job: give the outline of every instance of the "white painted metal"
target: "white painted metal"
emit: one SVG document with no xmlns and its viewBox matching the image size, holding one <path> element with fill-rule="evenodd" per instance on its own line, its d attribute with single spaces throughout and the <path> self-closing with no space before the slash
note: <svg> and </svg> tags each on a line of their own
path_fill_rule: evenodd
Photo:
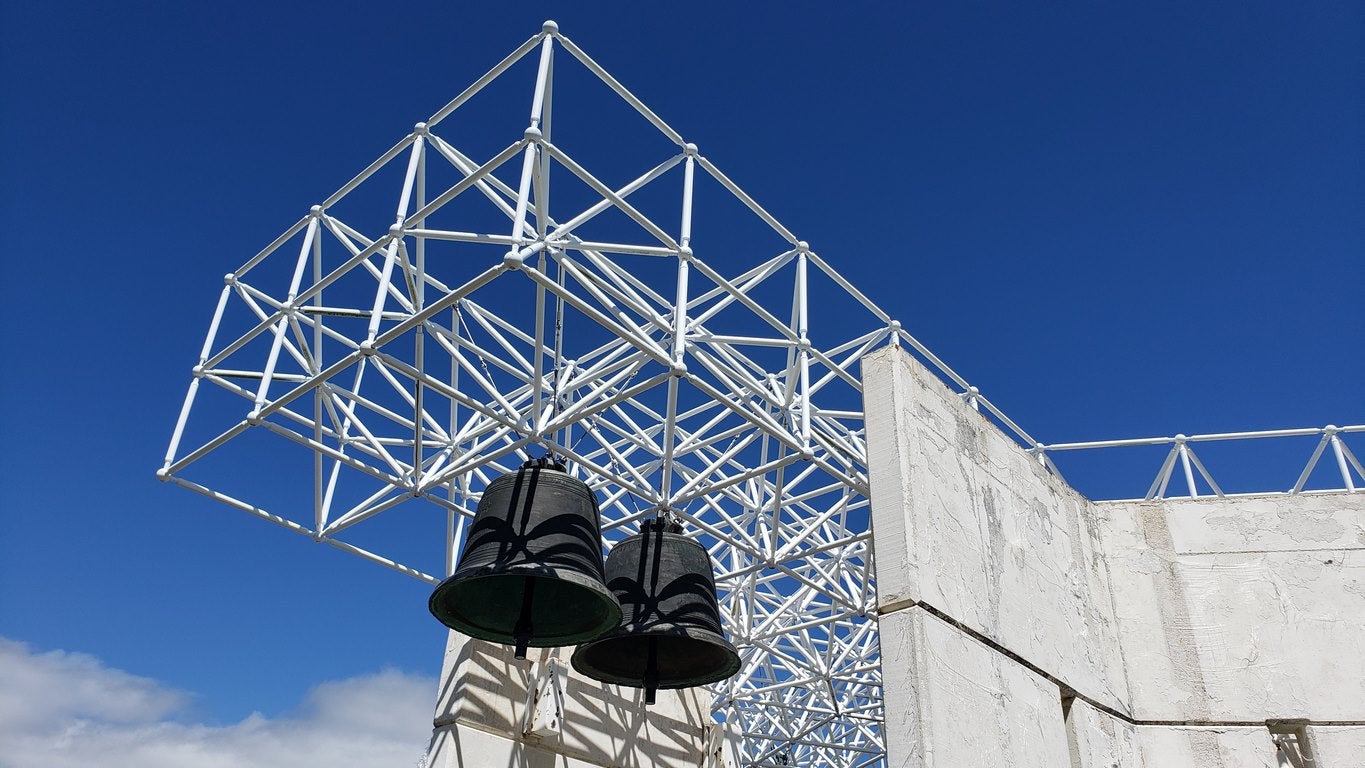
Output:
<svg viewBox="0 0 1365 768">
<path fill-rule="evenodd" d="M 551 23 L 226 278 L 159 477 L 428 583 L 449 572 L 483 487 L 530 456 L 553 450 L 600 495 L 608 546 L 637 531 L 640 520 L 661 510 L 677 513 L 716 561 L 724 622 L 744 661 L 742 672 L 715 689 L 714 710 L 743 733 L 743 760 L 753 765 L 863 766 L 883 762 L 880 653 L 869 559 L 868 503 L 859 359 L 882 344 L 907 347 L 1055 473 L 1049 452 L 1176 442 L 1150 495 L 1163 495 L 1178 454 L 1192 495 L 1192 465 L 1221 496 L 1189 442 L 1322 433 L 1323 440 L 1293 491 L 1298 493 L 1329 441 L 1348 488 L 1361 466 L 1338 437 L 1359 427 L 1047 445 L 1039 443 L 869 300 Z M 613 158 L 589 158 L 551 140 L 575 120 L 597 119 L 573 108 L 579 95 L 555 84 L 555 72 L 578 64 L 645 121 L 646 141 L 615 140 Z M 487 86 L 516 76 L 522 59 L 535 62 L 528 126 L 482 163 L 460 141 L 490 135 L 477 98 Z M 611 184 L 588 169 L 602 160 L 630 167 L 627 184 Z M 742 217 L 767 236 L 732 245 L 729 230 Z M 631 158 L 630 147 L 656 146 L 662 134 L 665 153 Z M 292 483 L 294 446 L 308 461 L 297 468 L 312 481 Z M 743 216 L 715 219 L 726 204 Z M 679 200 L 682 208 L 660 208 L 659 199 Z M 212 486 L 187 479 L 192 468 Z"/>
</svg>

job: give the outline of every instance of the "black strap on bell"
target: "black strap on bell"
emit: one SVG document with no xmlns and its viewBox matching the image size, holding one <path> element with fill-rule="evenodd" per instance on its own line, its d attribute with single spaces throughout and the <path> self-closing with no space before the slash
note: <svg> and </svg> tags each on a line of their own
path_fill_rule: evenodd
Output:
<svg viewBox="0 0 1365 768">
<path fill-rule="evenodd" d="M 671 519 L 659 518 L 643 522 L 640 534 L 627 538 L 612 549 L 606 561 L 607 583 L 623 607 L 622 624 L 603 637 L 578 646 L 570 661 L 579 673 L 599 681 L 645 689 L 646 703 L 654 703 L 654 690 L 692 687 L 723 680 L 739 670 L 740 656 L 722 634 L 710 556 L 699 543 L 682 535 L 682 525 Z"/>
<path fill-rule="evenodd" d="M 594 493 L 585 483 L 567 474 L 564 466 L 548 456 L 525 462 L 517 472 L 501 476 L 487 486 L 479 503 L 454 574 L 437 586 L 429 600 L 430 611 L 442 624 L 475 638 L 515 646 L 517 659 L 525 658 L 527 647 L 551 647 L 577 644 L 596 637 L 616 626 L 621 619 L 621 607 L 605 585 L 599 510 Z"/>
</svg>

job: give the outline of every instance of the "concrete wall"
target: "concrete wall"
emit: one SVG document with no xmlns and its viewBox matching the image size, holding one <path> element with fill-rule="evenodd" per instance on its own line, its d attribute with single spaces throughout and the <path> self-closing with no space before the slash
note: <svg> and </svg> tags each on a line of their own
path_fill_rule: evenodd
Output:
<svg viewBox="0 0 1365 768">
<path fill-rule="evenodd" d="M 719 745 L 707 704 L 696 690 L 659 690 L 654 705 L 645 706 L 640 689 L 605 685 L 577 676 L 567 662 L 572 649 L 531 649 L 527 661 L 514 660 L 511 648 L 475 640 L 453 631 L 449 633 L 431 744 L 427 757 L 427 768 L 707 768 L 734 765 L 732 754 L 710 755 Z M 526 726 L 538 724 L 526 711 L 535 704 L 532 694 L 543 686 L 545 670 L 552 659 L 562 660 L 564 675 L 562 715 L 554 720 L 541 719 L 534 733 Z"/>
<path fill-rule="evenodd" d="M 875 560 L 881 618 L 889 764 L 893 766 L 1007 765 L 1130 768 L 1279 765 L 1266 720 L 1304 720 L 1320 768 L 1360 768 L 1365 759 L 1365 493 L 1156 501 L 1149 503 L 1092 503 L 1061 482 L 904 352 L 888 348 L 864 358 L 863 369 Z"/>
<path fill-rule="evenodd" d="M 1128 684 L 1119 646 L 1108 564 L 1102 552 L 1101 530 L 1092 504 L 1051 474 L 902 351 L 885 348 L 862 361 L 879 612 L 886 614 L 915 603 L 926 605 L 1013 652 L 1079 693 L 1125 713 L 1128 709 Z"/>
<path fill-rule="evenodd" d="M 1123 654 L 1135 674 L 1130 675 L 1133 715 L 1146 720 L 1260 721 L 1303 717 L 1315 721 L 1365 721 L 1365 502 L 1359 493 L 1241 498 L 1178 499 L 1141 503 L 1103 503 L 1095 505 L 1105 523 L 1111 567 L 1128 575 L 1114 582 Z"/>
</svg>

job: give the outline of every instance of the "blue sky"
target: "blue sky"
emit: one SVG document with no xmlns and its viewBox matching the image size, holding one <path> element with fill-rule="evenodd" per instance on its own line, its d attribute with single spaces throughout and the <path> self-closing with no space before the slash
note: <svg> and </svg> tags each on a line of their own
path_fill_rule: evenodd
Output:
<svg viewBox="0 0 1365 768">
<path fill-rule="evenodd" d="M 318 4 L 314 5 L 137 3 L 98 7 L 9 1 L 0 13 L 0 223 L 9 235 L 10 267 L 0 281 L 4 408 L 0 423 L 0 631 L 10 663 L 152 687 L 162 703 L 146 708 L 145 721 L 237 727 L 254 711 L 268 720 L 309 717 L 309 691 L 326 681 L 435 678 L 444 641 L 419 584 L 154 480 L 221 278 L 550 19 L 852 281 L 1031 432 L 1047 442 L 1365 422 L 1365 8 L 1353 3 L 1251 4 L 1236 8 L 1075 3 L 1042 10 L 950 4 L 695 4 L 663 10 L 644 4 Z M 1252 461 L 1213 468 L 1218 479 L 1247 491 L 1288 487 L 1307 455 L 1293 446 L 1278 477 Z M 1114 477 L 1080 459 L 1068 477 L 1095 495 L 1141 495 L 1156 467 L 1144 458 L 1139 477 Z"/>
</svg>

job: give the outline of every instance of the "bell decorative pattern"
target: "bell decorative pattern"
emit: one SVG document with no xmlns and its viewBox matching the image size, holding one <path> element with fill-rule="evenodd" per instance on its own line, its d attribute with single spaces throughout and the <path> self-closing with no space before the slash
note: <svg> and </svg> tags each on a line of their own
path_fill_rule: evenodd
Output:
<svg viewBox="0 0 1365 768">
<path fill-rule="evenodd" d="M 719 681 L 735 674 L 741 665 L 738 654 L 722 633 L 710 557 L 699 543 L 682 535 L 681 525 L 658 518 L 643 523 L 641 533 L 622 541 L 611 550 L 606 562 L 607 584 L 621 604 L 623 613 L 620 625 L 603 637 L 578 646 L 570 662 L 579 673 L 599 681 L 646 689 L 646 703 L 654 703 L 654 690 L 691 687 Z"/>
<path fill-rule="evenodd" d="M 622 609 L 605 585 L 599 510 L 595 495 L 586 484 L 567 474 L 564 467 L 548 458 L 525 462 L 517 472 L 501 476 L 488 485 L 480 501 L 454 573 L 434 589 L 428 604 L 433 615 L 445 625 L 478 639 L 516 646 L 517 658 L 524 658 L 527 647 L 567 646 L 593 639 L 619 624 Z"/>
</svg>

